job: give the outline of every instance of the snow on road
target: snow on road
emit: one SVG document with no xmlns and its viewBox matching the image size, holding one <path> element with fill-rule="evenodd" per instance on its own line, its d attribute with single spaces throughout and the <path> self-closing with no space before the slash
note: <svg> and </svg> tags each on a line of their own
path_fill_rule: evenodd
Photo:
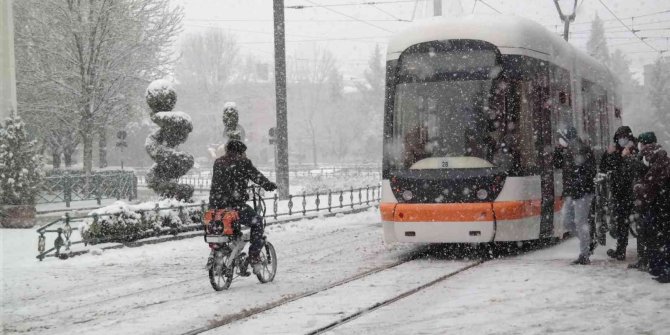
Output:
<svg viewBox="0 0 670 335">
<path fill-rule="evenodd" d="M 562 244 L 516 257 L 498 259 L 459 274 L 424 291 L 360 317 L 331 331 L 326 334 L 550 334 L 670 334 L 670 287 L 653 281 L 648 274 L 626 268 L 626 263 L 609 260 L 605 254 L 606 248 L 597 249 L 590 266 L 577 266 L 569 264 L 578 252 L 578 239 L 570 239 Z M 635 247 L 634 243 L 629 246 L 628 253 L 634 253 Z M 629 261 L 634 260 L 634 254 L 629 256 Z M 614 241 L 609 240 L 607 245 L 613 245 Z"/>
<path fill-rule="evenodd" d="M 476 262 L 472 261 L 454 261 L 446 263 L 440 260 L 430 259 L 418 259 L 334 288 L 293 302 L 268 311 L 251 318 L 209 331 L 205 333 L 209 335 L 220 334 L 298 334 L 305 333 L 328 326 L 331 323 L 377 303 L 391 299 L 401 293 L 435 280 L 441 276 L 455 272 Z"/>
<path fill-rule="evenodd" d="M 204 267 L 210 250 L 201 238 L 196 238 L 140 247 L 105 251 L 101 256 L 88 255 L 80 256 L 65 261 L 49 258 L 41 263 L 34 259 L 37 234 L 33 231 L 19 230 L 0 230 L 2 234 L 3 283 L 2 312 L 3 328 L 6 333 L 22 332 L 60 334 L 120 334 L 137 333 L 152 334 L 185 332 L 250 308 L 316 289 L 378 266 L 395 262 L 412 251 L 416 247 L 400 247 L 388 250 L 382 245 L 378 213 L 373 210 L 358 214 L 325 219 L 308 220 L 268 227 L 269 240 L 275 245 L 278 255 L 278 274 L 273 283 L 262 285 L 253 277 L 234 281 L 229 291 L 215 292 L 211 287 Z"/>
<path fill-rule="evenodd" d="M 37 233 L 24 230 L 2 230 L 2 324 L 4 333 L 60 334 L 178 334 L 224 321 L 232 316 L 319 289 L 377 267 L 395 263 L 424 249 L 416 246 L 387 248 L 382 244 L 378 212 L 372 211 L 324 219 L 306 220 L 268 228 L 268 235 L 278 251 L 279 272 L 274 282 L 262 285 L 253 277 L 236 280 L 228 291 L 216 292 L 210 287 L 204 267 L 209 251 L 201 237 L 133 248 L 109 250 L 98 256 L 89 254 L 62 261 L 50 257 L 41 263 L 34 259 Z M 649 275 L 625 268 L 625 263 L 607 260 L 604 248 L 598 249 L 591 266 L 572 266 L 568 264 L 577 254 L 577 241 L 573 239 L 553 247 L 519 256 L 493 260 L 458 274 L 420 292 L 365 314 L 331 330 L 332 334 L 440 334 L 444 333 L 509 334 L 579 333 L 624 334 L 635 333 L 664 334 L 670 327 L 670 289 L 650 279 Z M 469 260 L 429 255 L 311 296 L 211 330 L 211 334 L 303 333 L 315 329 L 470 264 Z M 634 253 L 635 244 L 631 243 L 628 253 Z"/>
</svg>

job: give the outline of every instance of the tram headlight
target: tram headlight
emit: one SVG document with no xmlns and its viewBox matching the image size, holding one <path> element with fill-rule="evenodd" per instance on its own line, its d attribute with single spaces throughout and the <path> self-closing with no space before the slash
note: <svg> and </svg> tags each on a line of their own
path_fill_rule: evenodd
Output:
<svg viewBox="0 0 670 335">
<path fill-rule="evenodd" d="M 402 198 L 406 201 L 410 201 L 413 197 L 413 193 L 409 190 L 405 190 L 402 194 Z"/>
<path fill-rule="evenodd" d="M 485 200 L 488 196 L 488 192 L 484 189 L 479 189 L 476 193 L 477 198 L 481 200 Z"/>
</svg>

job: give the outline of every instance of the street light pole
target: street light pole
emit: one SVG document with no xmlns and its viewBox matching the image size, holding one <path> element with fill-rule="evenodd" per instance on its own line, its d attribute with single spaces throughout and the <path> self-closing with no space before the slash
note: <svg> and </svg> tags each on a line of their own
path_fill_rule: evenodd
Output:
<svg viewBox="0 0 670 335">
<path fill-rule="evenodd" d="M 569 35 L 569 26 L 570 22 L 574 21 L 576 14 L 577 0 L 574 0 L 573 10 L 571 15 L 564 15 L 558 3 L 558 0 L 554 0 L 555 5 L 558 11 L 560 19 L 564 22 L 564 37 L 565 41 L 568 41 Z"/>
<path fill-rule="evenodd" d="M 276 145 L 277 159 L 275 160 L 276 178 L 278 189 L 278 196 L 282 199 L 288 198 L 289 192 L 289 168 L 288 145 L 287 110 L 286 78 L 285 39 L 284 10 L 284 0 L 273 0 L 274 18 L 274 37 L 275 59 L 276 111 Z"/>
</svg>

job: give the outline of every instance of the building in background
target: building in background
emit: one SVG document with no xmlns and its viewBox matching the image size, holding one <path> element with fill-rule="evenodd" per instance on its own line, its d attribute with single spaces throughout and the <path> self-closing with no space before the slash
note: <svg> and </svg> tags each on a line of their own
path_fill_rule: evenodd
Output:
<svg viewBox="0 0 670 335">
<path fill-rule="evenodd" d="M 15 76 L 14 53 L 13 19 L 12 12 L 12 0 L 0 0 L 0 120 L 3 120 L 9 116 L 12 111 L 16 111 L 16 93 Z"/>
</svg>

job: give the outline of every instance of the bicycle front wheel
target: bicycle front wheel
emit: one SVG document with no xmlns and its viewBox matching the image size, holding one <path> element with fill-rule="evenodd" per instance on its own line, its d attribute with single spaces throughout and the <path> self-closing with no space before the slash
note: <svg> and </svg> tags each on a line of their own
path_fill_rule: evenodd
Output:
<svg viewBox="0 0 670 335">
<path fill-rule="evenodd" d="M 264 246 L 260 254 L 261 267 L 261 271 L 257 275 L 258 280 L 262 283 L 272 282 L 276 274 L 277 266 L 277 258 L 274 246 L 269 242 L 266 241 Z"/>
</svg>

